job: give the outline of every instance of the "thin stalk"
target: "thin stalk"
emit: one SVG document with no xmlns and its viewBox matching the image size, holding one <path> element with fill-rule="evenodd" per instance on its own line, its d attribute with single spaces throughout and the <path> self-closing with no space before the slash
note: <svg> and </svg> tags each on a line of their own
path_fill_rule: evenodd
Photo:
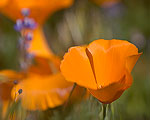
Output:
<svg viewBox="0 0 150 120">
<path fill-rule="evenodd" d="M 64 104 L 64 109 L 65 109 L 69 102 L 73 92 L 76 87 L 76 83 L 74 83 L 73 87 L 70 93 L 67 101 L 65 105 Z"/>
<path fill-rule="evenodd" d="M 102 104 L 103 116 L 103 120 L 105 120 L 106 114 L 106 112 L 107 104 Z"/>
</svg>

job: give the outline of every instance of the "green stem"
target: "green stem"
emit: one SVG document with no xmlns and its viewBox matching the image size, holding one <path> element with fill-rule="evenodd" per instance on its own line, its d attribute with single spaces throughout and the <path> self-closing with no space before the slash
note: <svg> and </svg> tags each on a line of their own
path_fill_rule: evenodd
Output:
<svg viewBox="0 0 150 120">
<path fill-rule="evenodd" d="M 107 104 L 102 104 L 103 110 L 103 120 L 105 120 L 106 114 L 106 110 Z"/>
<path fill-rule="evenodd" d="M 76 83 L 74 83 L 73 87 L 70 93 L 67 101 L 64 106 L 64 110 L 65 109 L 69 102 L 73 92 L 76 87 Z"/>
<path fill-rule="evenodd" d="M 76 83 L 75 82 L 71 91 L 68 99 L 70 100 L 71 96 L 73 92 L 76 87 Z"/>
</svg>

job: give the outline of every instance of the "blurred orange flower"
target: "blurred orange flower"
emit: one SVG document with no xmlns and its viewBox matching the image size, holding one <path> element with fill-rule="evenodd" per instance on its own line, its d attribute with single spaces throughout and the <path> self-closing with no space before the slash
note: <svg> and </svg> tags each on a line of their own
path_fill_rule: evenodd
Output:
<svg viewBox="0 0 150 120">
<path fill-rule="evenodd" d="M 11 93 L 14 100 L 15 99 L 21 99 L 23 107 L 29 110 L 46 110 L 47 108 L 51 108 L 56 107 L 63 104 L 68 98 L 71 90 L 72 90 L 73 84 L 66 81 L 59 71 L 59 67 L 60 61 L 58 58 L 53 58 L 52 60 L 48 60 L 43 58 L 35 57 L 35 64 L 30 66 L 26 73 L 19 73 L 9 70 L 5 70 L 0 72 L 0 100 L 2 101 L 3 105 L 3 113 L 5 114 L 7 110 L 8 105 L 11 100 Z M 15 79 L 16 81 L 17 79 L 18 83 L 16 86 L 14 83 Z M 18 90 L 22 90 L 22 94 L 19 94 Z"/>
<path fill-rule="evenodd" d="M 9 17 L 14 20 L 21 18 L 22 18 L 21 11 L 24 8 L 29 8 L 31 10 L 31 14 L 30 17 L 32 17 L 36 21 L 41 24 L 46 20 L 48 16 L 54 13 L 54 12 L 63 8 L 66 8 L 72 5 L 73 4 L 73 0 L 1 0 L 0 3 L 0 11 L 5 15 Z"/>
<path fill-rule="evenodd" d="M 59 73 L 51 75 L 44 75 L 44 76 L 37 74 L 30 73 L 27 78 L 26 78 L 17 85 L 16 85 L 12 91 L 12 95 L 15 100 L 15 93 L 17 98 L 21 98 L 22 105 L 25 109 L 32 110 L 45 110 L 48 108 L 53 108 L 63 104 L 68 98 L 71 90 L 72 90 L 72 86 L 73 84 L 66 81 L 65 80 L 63 76 Z M 16 91 L 19 91 L 21 88 L 23 92 L 19 95 L 19 93 L 16 94 Z"/>
<path fill-rule="evenodd" d="M 132 79 L 131 72 L 133 68 L 141 54 L 142 53 L 138 53 L 138 49 L 132 44 L 126 41 L 122 40 L 107 40 L 101 39 L 93 42 L 87 46 L 85 47 L 81 47 L 79 46 L 70 48 L 68 52 L 69 53 L 66 53 L 63 60 L 61 64 L 61 71 L 65 78 L 69 81 L 74 82 L 84 87 L 88 88 L 89 92 L 94 96 L 100 101 L 103 103 L 110 103 L 119 98 L 123 92 L 124 91 L 131 86 L 132 82 Z"/>
<path fill-rule="evenodd" d="M 60 64 L 56 62 L 55 62 L 42 58 L 40 58 L 36 57 L 35 65 L 33 65 L 30 67 L 29 68 L 25 78 L 24 77 L 20 83 L 15 86 L 14 87 L 12 90 L 12 95 L 13 99 L 21 99 L 22 106 L 26 109 L 31 110 L 45 110 L 48 108 L 53 108 L 63 104 L 68 98 L 71 90 L 72 90 L 73 84 L 65 80 L 64 78 L 59 71 L 58 65 Z M 18 90 L 22 90 L 22 92 L 23 93 L 19 94 Z M 57 57 L 56 61 L 58 59 Z"/>
</svg>

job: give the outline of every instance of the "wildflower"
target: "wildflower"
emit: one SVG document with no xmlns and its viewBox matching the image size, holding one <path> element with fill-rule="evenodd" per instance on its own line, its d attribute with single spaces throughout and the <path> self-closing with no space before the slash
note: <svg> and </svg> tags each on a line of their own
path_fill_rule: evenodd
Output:
<svg viewBox="0 0 150 120">
<path fill-rule="evenodd" d="M 48 108 L 53 108 L 63 104 L 68 98 L 71 90 L 72 90 L 73 84 L 66 81 L 59 71 L 52 71 L 47 62 L 47 59 L 37 58 L 36 58 L 37 60 L 35 66 L 34 65 L 29 68 L 28 73 L 27 73 L 25 78 L 23 78 L 21 82 L 16 85 L 12 90 L 12 98 L 15 99 L 21 99 L 22 106 L 26 109 L 29 110 L 45 110 Z M 53 68 L 55 66 L 54 64 Z M 18 93 L 15 92 L 18 91 Z"/>
<path fill-rule="evenodd" d="M 100 101 L 103 103 L 110 103 L 119 98 L 124 91 L 131 86 L 132 82 L 132 79 L 131 72 L 133 68 L 141 54 L 142 53 L 138 53 L 138 49 L 132 44 L 126 41 L 112 39 L 114 40 L 105 40 L 101 39 L 95 41 L 88 45 L 89 46 L 83 47 L 79 46 L 70 48 L 68 52 L 68 53 L 65 54 L 64 58 L 61 63 L 61 71 L 64 76 L 68 81 L 77 83 L 78 84 L 84 87 L 88 88 L 89 92 L 94 96 Z"/>
<path fill-rule="evenodd" d="M 21 99 L 22 105 L 25 108 L 29 110 L 45 110 L 48 108 L 53 108 L 63 104 L 68 99 L 71 89 L 72 91 L 73 84 L 66 81 L 59 71 L 60 58 L 54 56 L 53 58 L 49 59 L 47 59 L 40 57 L 35 56 L 34 64 L 31 65 L 27 70 L 27 72 L 23 73 L 19 73 L 9 70 L 5 70 L 0 72 L 0 100 L 2 101 L 3 105 L 4 112 L 5 114 L 7 109 L 6 109 L 8 105 L 11 101 L 11 92 L 12 94 L 12 98 L 15 100 Z"/>
</svg>

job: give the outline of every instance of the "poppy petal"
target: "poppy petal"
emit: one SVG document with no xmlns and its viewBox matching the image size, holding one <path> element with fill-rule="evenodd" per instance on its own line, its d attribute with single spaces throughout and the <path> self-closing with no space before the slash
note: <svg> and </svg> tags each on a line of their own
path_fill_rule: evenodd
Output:
<svg viewBox="0 0 150 120">
<path fill-rule="evenodd" d="M 68 97 L 73 86 L 73 84 L 66 81 L 65 80 L 63 76 L 59 73 L 58 74 L 45 76 L 41 76 L 36 74 L 31 74 L 25 79 L 17 85 L 16 85 L 12 91 L 12 95 L 13 99 L 17 99 L 15 97 L 16 90 L 17 91 L 20 89 L 22 89 L 22 93 L 19 95 L 18 93 L 16 96 L 21 99 L 23 107 L 29 110 L 45 110 L 50 107 L 51 108 L 53 108 L 63 104 L 68 98 Z"/>
<path fill-rule="evenodd" d="M 4 101 L 8 100 L 7 101 L 11 100 L 11 91 L 14 85 L 13 82 L 3 82 L 1 83 L 0 81 L 0 100 Z"/>
<path fill-rule="evenodd" d="M 2 118 L 4 119 L 6 115 L 7 111 L 9 107 L 9 101 L 7 100 L 5 101 L 3 101 L 2 110 Z"/>
<path fill-rule="evenodd" d="M 8 1 L 9 0 L 0 0 L 0 7 L 2 7 L 6 5 Z"/>
<path fill-rule="evenodd" d="M 3 14 L 9 17 L 14 20 L 21 18 L 22 18 L 21 12 L 22 8 L 29 8 L 31 11 L 30 17 L 32 17 L 35 21 L 39 23 L 40 25 L 44 23 L 44 22 L 47 18 L 50 15 L 54 13 L 54 12 L 63 8 L 66 8 L 72 5 L 74 0 L 60 0 L 62 1 L 58 0 L 38 0 L 38 2 L 35 0 L 2 0 L 2 4 L 1 2 L 0 7 L 2 6 L 1 11 Z M 7 1 L 6 3 L 4 2 Z M 40 18 L 39 16 L 40 14 Z"/>
<path fill-rule="evenodd" d="M 125 90 L 131 86 L 132 82 L 132 77 L 128 71 L 126 69 L 126 73 L 124 77 L 122 77 L 122 79 L 118 82 L 112 84 L 106 87 L 96 90 L 88 89 L 90 93 L 94 96 L 100 101 L 105 104 L 108 104 L 114 101 L 120 97 L 124 91 Z"/>
<path fill-rule="evenodd" d="M 129 72 L 131 72 L 134 66 L 139 58 L 142 54 L 143 53 L 138 53 L 140 54 L 134 55 L 127 57 L 126 62 L 126 66 Z"/>
<path fill-rule="evenodd" d="M 35 56 L 35 58 L 33 64 L 34 65 L 29 66 L 28 71 L 29 72 L 30 72 L 43 75 L 47 75 L 51 74 L 56 73 L 59 71 L 60 71 L 60 59 L 56 56 L 51 56 L 51 58 L 49 59 L 47 59 L 40 57 Z"/>
<path fill-rule="evenodd" d="M 75 82 L 80 85 L 86 87 L 93 89 L 97 89 L 97 85 L 95 81 L 94 75 L 91 67 L 90 62 L 87 55 L 85 49 L 87 48 L 83 47 L 73 47 L 69 49 L 68 53 L 65 54 L 64 59 L 61 64 L 60 68 L 62 73 L 68 81 Z"/>
<path fill-rule="evenodd" d="M 20 73 L 16 72 L 12 70 L 4 70 L 0 71 L 0 100 L 4 101 L 8 101 L 11 100 L 11 91 L 14 85 L 14 83 L 15 79 L 18 83 L 24 76 L 24 75 Z"/>
<path fill-rule="evenodd" d="M 124 76 L 126 67 L 125 68 L 125 63 L 126 57 L 133 55 L 138 54 L 138 49 L 132 44 L 126 41 L 121 40 L 117 40 L 113 39 L 114 40 L 107 40 L 101 39 L 93 42 L 87 47 L 89 51 L 93 57 L 93 61 L 95 72 L 96 78 L 99 88 L 107 86 L 110 84 L 114 83 L 118 81 Z"/>
<path fill-rule="evenodd" d="M 24 77 L 24 74 L 16 72 L 12 70 L 4 70 L 0 71 L 0 82 L 4 82 L 2 81 L 6 82 L 9 81 L 18 80 Z"/>
<path fill-rule="evenodd" d="M 49 15 L 53 14 L 56 11 L 63 8 L 66 8 L 72 5 L 73 4 L 73 0 L 50 0 L 52 1 L 48 0 L 38 0 L 38 2 L 35 0 L 25 0 L 27 1 L 21 0 L 15 0 L 15 3 L 17 3 L 20 9 L 21 8 L 27 8 L 31 9 L 31 15 L 38 23 L 43 24 L 43 23 L 48 16 Z M 39 16 L 40 13 L 40 18 Z"/>
</svg>

